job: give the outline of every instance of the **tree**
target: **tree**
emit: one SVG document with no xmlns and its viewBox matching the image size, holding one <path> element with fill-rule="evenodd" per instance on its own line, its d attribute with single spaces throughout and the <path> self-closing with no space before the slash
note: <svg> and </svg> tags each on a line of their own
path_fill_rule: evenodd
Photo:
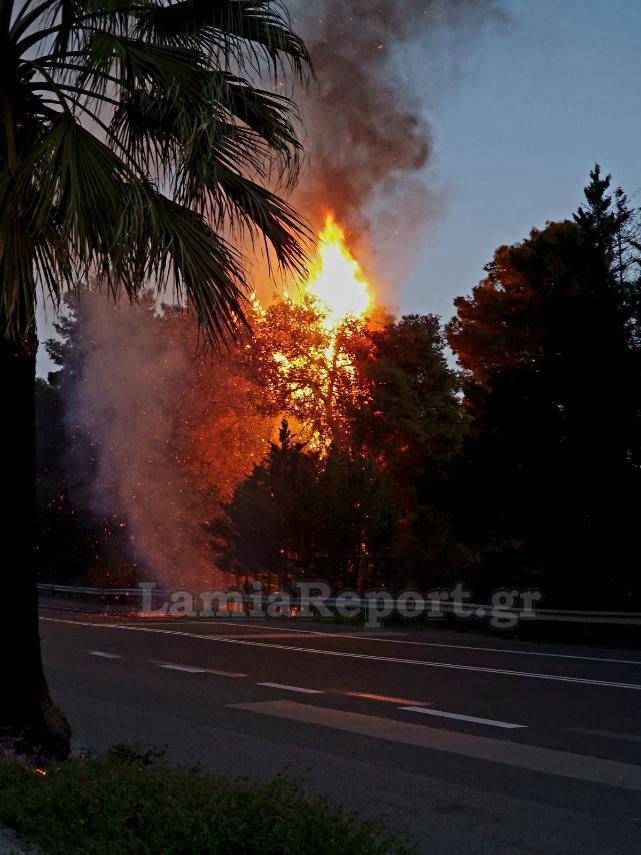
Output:
<svg viewBox="0 0 641 855">
<path fill-rule="evenodd" d="M 292 31 L 279 6 L 269 0 L 204 2 L 41 0 L 2 0 L 0 7 L 0 105 L 0 357 L 4 399 L 7 403 L 5 493 L 8 499 L 4 543 L 11 546 L 3 587 L 11 605 L 2 621 L 3 683 L 0 722 L 4 734 L 17 734 L 54 754 L 66 754 L 69 744 L 69 725 L 50 699 L 41 663 L 35 578 L 33 571 L 34 442 L 33 437 L 36 339 L 35 308 L 39 288 L 55 299 L 90 273 L 97 274 L 114 294 L 122 290 L 133 299 L 149 281 L 161 288 L 169 284 L 189 303 L 212 341 L 234 329 L 243 313 L 245 282 L 242 257 L 219 233 L 224 224 L 233 236 L 244 229 L 265 239 L 280 265 L 300 270 L 305 261 L 301 241 L 307 229 L 292 208 L 267 189 L 264 182 L 275 169 L 287 182 L 295 179 L 300 147 L 294 128 L 295 111 L 291 100 L 260 88 L 255 82 L 262 67 L 276 71 L 288 65 L 301 74 L 309 61 L 305 45 Z"/>
<path fill-rule="evenodd" d="M 353 458 L 332 445 L 325 453 L 305 450 L 305 443 L 297 441 L 283 419 L 278 443 L 271 443 L 268 455 L 238 487 L 231 502 L 225 508 L 230 523 L 226 533 L 230 546 L 226 560 L 233 566 L 238 563 L 246 572 L 276 580 L 281 587 L 300 577 L 323 578 L 340 590 L 346 586 L 365 587 L 372 574 L 388 571 L 385 560 L 394 542 L 398 519 L 398 509 L 388 483 L 371 460 L 360 457 Z"/>
<path fill-rule="evenodd" d="M 457 396 L 458 380 L 455 373 L 447 364 L 444 352 L 445 342 L 439 318 L 434 315 L 407 315 L 396 321 L 389 321 L 380 328 L 365 330 L 355 361 L 357 369 L 365 378 L 371 401 L 370 406 L 354 408 L 351 415 L 356 445 L 366 449 L 388 471 L 413 494 L 413 501 L 421 501 L 424 481 L 444 477 L 448 463 L 456 454 L 464 432 L 464 422 Z"/>
<path fill-rule="evenodd" d="M 627 603 L 635 584 L 632 566 L 637 559 L 629 495 L 638 493 L 639 426 L 639 359 L 637 322 L 639 255 L 633 241 L 635 213 L 628 210 L 623 191 L 609 196 L 610 177 L 602 179 L 597 166 L 585 191 L 586 202 L 571 221 L 549 224 L 518 245 L 500 247 L 486 269 L 487 275 L 470 296 L 456 299 L 457 315 L 448 328 L 449 342 L 464 370 L 465 403 L 472 420 L 472 441 L 467 449 L 471 465 L 460 487 L 469 504 L 468 525 L 485 544 L 489 586 L 508 581 L 546 582 L 549 596 L 576 604 L 581 601 Z"/>
<path fill-rule="evenodd" d="M 164 314 L 158 321 L 163 328 L 162 335 L 173 340 L 184 353 L 188 371 L 180 380 L 179 386 L 161 393 L 165 397 L 167 409 L 175 412 L 175 441 L 182 468 L 196 484 L 215 494 L 221 502 L 229 501 L 238 485 L 251 471 L 253 463 L 262 459 L 267 451 L 270 442 L 278 433 L 279 418 L 264 413 L 265 390 L 259 378 L 249 371 L 245 359 L 245 339 L 203 359 L 193 359 L 198 350 L 198 330 L 194 320 L 182 311 L 165 307 Z M 218 453 L 221 448 L 225 448 L 225 455 Z"/>
<path fill-rule="evenodd" d="M 389 587 L 400 578 L 399 568 L 394 564 L 401 514 L 397 493 L 387 476 L 381 472 L 373 459 L 364 455 L 351 455 L 333 445 L 323 462 L 319 479 L 319 506 L 317 527 L 316 574 L 332 583 L 337 591 L 349 587 L 361 591 L 376 584 L 384 584 Z"/>
<path fill-rule="evenodd" d="M 466 422 L 458 396 L 459 382 L 455 372 L 447 365 L 443 331 L 439 318 L 433 315 L 410 315 L 364 332 L 354 364 L 369 391 L 370 399 L 366 406 L 354 408 L 351 414 L 354 447 L 362 454 L 370 455 L 392 484 L 403 512 L 394 564 L 395 572 L 386 577 L 387 584 L 411 584 L 426 587 L 443 584 L 467 571 L 470 558 L 455 531 L 453 509 L 459 505 L 451 475 L 465 436 Z"/>
<path fill-rule="evenodd" d="M 312 545 L 317 525 L 317 489 L 319 462 L 317 454 L 304 454 L 304 444 L 296 442 L 286 420 L 282 420 L 278 442 L 272 442 L 264 461 L 254 465 L 252 473 L 239 485 L 231 501 L 223 506 L 229 521 L 226 533 L 231 548 L 226 559 L 232 563 L 239 562 L 245 571 L 260 577 L 266 576 L 269 584 L 274 578 L 280 587 L 297 574 L 298 569 L 311 563 L 313 551 Z"/>
</svg>

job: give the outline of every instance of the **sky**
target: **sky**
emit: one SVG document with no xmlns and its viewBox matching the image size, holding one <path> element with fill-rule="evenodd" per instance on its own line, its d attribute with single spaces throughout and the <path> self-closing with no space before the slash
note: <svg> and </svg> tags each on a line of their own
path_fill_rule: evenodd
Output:
<svg viewBox="0 0 641 855">
<path fill-rule="evenodd" d="M 404 312 L 434 312 L 446 319 L 453 314 L 452 298 L 468 292 L 483 277 L 483 268 L 499 245 L 520 241 L 535 226 L 570 216 L 580 203 L 590 168 L 598 161 L 628 193 L 632 202 L 641 205 L 641 49 L 641 1 L 627 0 L 506 0 L 505 6 L 511 20 L 508 26 L 494 32 L 472 48 L 457 82 L 429 111 L 435 135 L 435 152 L 428 175 L 444 192 L 445 212 L 425 229 L 416 261 L 399 287 L 398 308 Z"/>
<path fill-rule="evenodd" d="M 433 129 L 435 150 L 428 169 L 428 180 L 443 201 L 441 213 L 419 228 L 409 267 L 398 282 L 385 284 L 390 303 L 399 313 L 434 312 L 447 319 L 453 314 L 453 297 L 468 293 L 483 276 L 483 268 L 499 245 L 519 241 L 535 226 L 571 215 L 580 202 L 590 169 L 597 160 L 629 194 L 633 203 L 641 204 L 641 98 L 637 87 L 641 78 L 641 2 L 637 0 L 503 0 L 510 23 L 492 28 L 469 48 L 453 83 L 441 88 L 426 109 Z M 418 81 L 426 61 L 419 46 L 410 58 Z M 39 354 L 39 372 L 44 375 L 51 368 L 42 347 Z M 50 335 L 50 323 L 40 323 L 40 340 Z"/>
</svg>

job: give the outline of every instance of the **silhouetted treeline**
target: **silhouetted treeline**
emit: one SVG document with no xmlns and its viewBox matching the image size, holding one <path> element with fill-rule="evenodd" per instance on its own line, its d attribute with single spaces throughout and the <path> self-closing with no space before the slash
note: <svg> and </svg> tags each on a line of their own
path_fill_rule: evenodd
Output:
<svg viewBox="0 0 641 855">
<path fill-rule="evenodd" d="M 430 588 L 465 580 L 481 598 L 499 586 L 541 587 L 547 606 L 641 609 L 640 547 L 635 526 L 641 510 L 641 250 L 638 213 L 596 166 L 579 210 L 567 221 L 551 223 L 516 245 L 499 247 L 471 295 L 455 300 L 456 315 L 445 328 L 436 316 L 382 317 L 365 327 L 348 326 L 332 352 L 349 362 L 349 371 L 334 375 L 321 367 L 327 348 L 322 328 L 313 326 L 313 306 L 278 304 L 264 312 L 253 340 L 232 353 L 235 395 L 225 393 L 208 416 L 211 428 L 204 432 L 198 420 L 199 401 L 214 394 L 202 379 L 181 401 L 180 417 L 192 446 L 178 449 L 183 460 L 200 459 L 194 443 L 207 444 L 207 455 L 223 462 L 210 470 L 211 500 L 204 525 L 210 536 L 212 563 L 230 574 L 230 581 L 259 577 L 273 585 L 290 585 L 297 577 L 322 578 L 337 587 Z M 42 575 L 99 573 L 104 523 L 69 499 L 69 472 L 82 473 L 92 460 L 76 439 L 74 465 L 69 467 L 69 439 L 63 427 L 64 395 L 55 382 L 39 386 L 40 566 Z M 227 472 L 223 459 L 239 430 L 254 434 L 266 452 Z M 62 324 L 63 344 L 49 348 L 70 381 L 75 322 Z M 127 562 L 126 541 L 110 538 L 110 566 Z M 184 315 L 156 318 L 180 338 Z M 447 352 L 448 343 L 459 365 L 456 371 Z"/>
<path fill-rule="evenodd" d="M 585 201 L 571 220 L 549 224 L 518 245 L 499 248 L 486 270 L 487 275 L 469 297 L 456 299 L 457 315 L 448 327 L 448 339 L 463 369 L 464 404 L 471 427 L 455 476 L 461 501 L 462 524 L 468 541 L 479 544 L 484 585 L 537 584 L 545 591 L 548 603 L 609 608 L 641 604 L 641 548 L 636 529 L 640 511 L 641 465 L 641 334 L 640 297 L 641 251 L 637 218 L 621 189 L 611 193 L 609 177 L 603 178 L 597 165 L 585 190 Z"/>
</svg>

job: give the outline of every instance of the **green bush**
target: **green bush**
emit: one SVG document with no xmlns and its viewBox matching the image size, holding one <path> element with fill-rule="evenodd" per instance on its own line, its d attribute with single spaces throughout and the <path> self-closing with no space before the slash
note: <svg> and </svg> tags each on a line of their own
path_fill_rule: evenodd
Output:
<svg viewBox="0 0 641 855">
<path fill-rule="evenodd" d="M 305 797 L 295 783 L 281 776 L 266 785 L 243 779 L 233 781 L 195 769 L 168 765 L 157 752 L 138 753 L 118 746 L 102 757 L 82 757 L 52 768 L 44 776 L 13 762 L 0 763 L 0 820 L 46 853 L 130 855 L 134 853 L 243 853 L 261 855 L 289 855 L 293 853 L 345 855 L 382 855 L 415 852 L 414 847 L 384 833 L 376 821 L 359 819 L 322 797 Z"/>
</svg>

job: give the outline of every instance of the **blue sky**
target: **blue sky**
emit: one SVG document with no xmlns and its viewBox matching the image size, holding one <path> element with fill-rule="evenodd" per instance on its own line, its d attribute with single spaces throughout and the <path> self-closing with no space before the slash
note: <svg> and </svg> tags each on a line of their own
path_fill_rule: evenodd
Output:
<svg viewBox="0 0 641 855">
<path fill-rule="evenodd" d="M 398 308 L 402 311 L 435 312 L 447 319 L 453 313 L 452 298 L 469 291 L 483 275 L 483 267 L 498 245 L 522 240 L 532 227 L 569 215 L 578 206 L 589 171 L 596 159 L 631 196 L 641 188 L 641 47 L 641 2 L 633 0 L 505 0 L 512 23 L 499 34 L 495 31 L 472 49 L 458 81 L 430 112 L 435 134 L 435 155 L 429 173 L 445 190 L 446 213 L 427 227 L 420 241 L 419 255 L 398 291 Z M 632 200 L 641 206 L 641 192 Z"/>
</svg>

